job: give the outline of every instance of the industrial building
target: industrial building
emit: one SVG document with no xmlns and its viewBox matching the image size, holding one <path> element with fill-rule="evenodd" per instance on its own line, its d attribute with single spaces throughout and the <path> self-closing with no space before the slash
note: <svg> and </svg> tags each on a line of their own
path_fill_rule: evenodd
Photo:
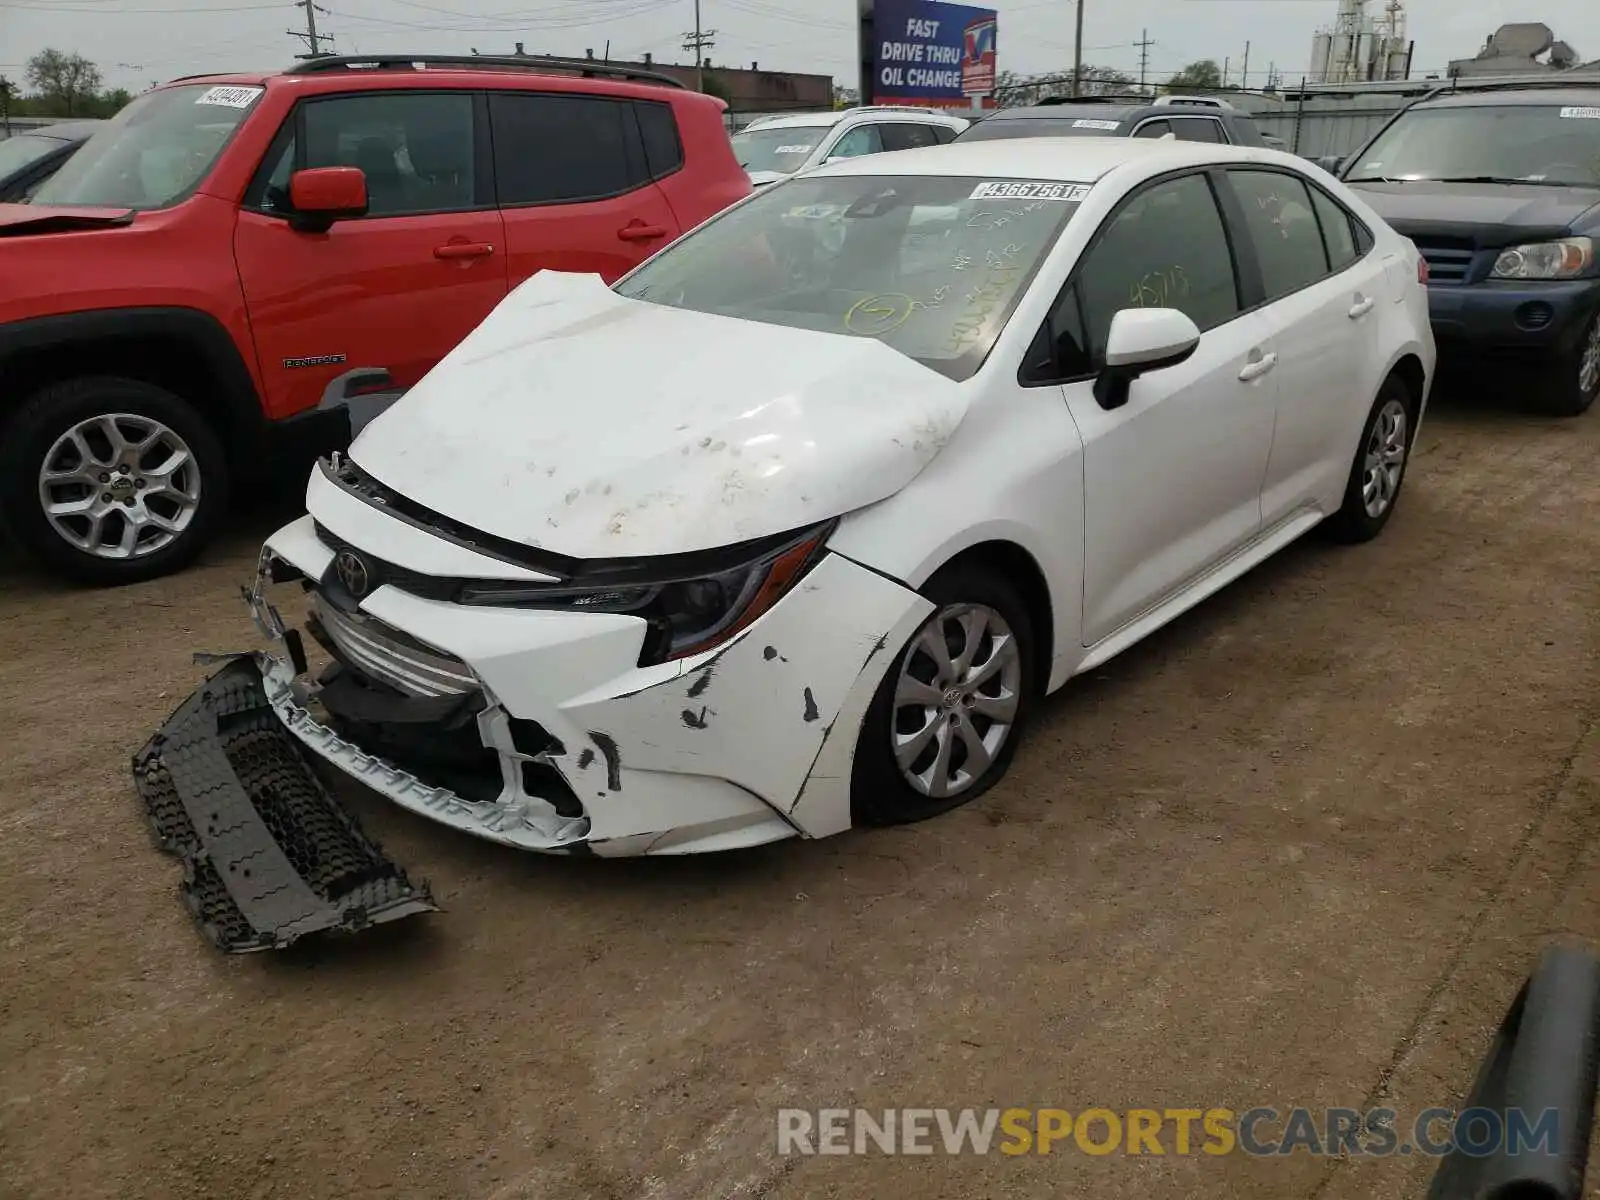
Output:
<svg viewBox="0 0 1600 1200">
<path fill-rule="evenodd" d="M 1334 84 L 1405 79 L 1409 76 L 1414 48 L 1406 33 L 1406 14 L 1402 0 L 1386 0 L 1381 16 L 1367 13 L 1367 0 L 1338 0 L 1336 19 L 1332 26 L 1321 28 L 1314 35 L 1306 83 Z"/>
</svg>

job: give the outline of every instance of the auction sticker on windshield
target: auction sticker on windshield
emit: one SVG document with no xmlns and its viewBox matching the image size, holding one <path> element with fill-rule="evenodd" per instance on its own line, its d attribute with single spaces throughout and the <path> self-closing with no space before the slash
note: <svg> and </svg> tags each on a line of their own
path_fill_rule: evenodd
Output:
<svg viewBox="0 0 1600 1200">
<path fill-rule="evenodd" d="M 247 108 L 263 93 L 264 89 L 259 87 L 239 86 L 217 86 L 209 89 L 200 95 L 194 102 L 198 105 L 210 105 L 242 109 Z"/>
<path fill-rule="evenodd" d="M 1108 131 L 1114 131 L 1120 128 L 1120 123 L 1115 121 L 1096 119 L 1078 119 L 1073 121 L 1072 128 L 1094 129 Z"/>
<path fill-rule="evenodd" d="M 998 181 L 980 183 L 968 199 L 974 200 L 1005 199 L 1028 200 L 1041 200 L 1076 203 L 1082 201 L 1090 191 L 1093 185 L 1081 183 Z"/>
<path fill-rule="evenodd" d="M 813 149 L 814 144 L 791 144 L 777 147 L 774 153 L 778 155 L 786 155 L 807 153 Z"/>
<path fill-rule="evenodd" d="M 1600 120 L 1600 107 L 1569 107 L 1561 108 L 1560 117 L 1566 119 L 1591 119 Z"/>
</svg>

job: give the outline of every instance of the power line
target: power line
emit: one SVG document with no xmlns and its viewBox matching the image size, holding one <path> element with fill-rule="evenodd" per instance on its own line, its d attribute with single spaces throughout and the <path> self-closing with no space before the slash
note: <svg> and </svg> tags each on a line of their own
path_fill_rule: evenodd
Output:
<svg viewBox="0 0 1600 1200">
<path fill-rule="evenodd" d="M 705 51 L 714 46 L 715 29 L 702 29 L 700 0 L 694 0 L 694 31 L 684 34 L 683 50 L 694 50 L 698 91 L 704 91 L 704 64 L 706 60 Z"/>
<path fill-rule="evenodd" d="M 296 0 L 295 6 L 304 8 L 306 15 L 306 31 L 287 30 L 289 36 L 305 41 L 308 48 L 308 53 L 296 55 L 297 59 L 313 59 L 325 56 L 332 51 L 322 50 L 322 41 L 326 40 L 331 46 L 332 40 L 331 35 L 319 35 L 315 23 L 316 5 L 313 0 Z"/>
<path fill-rule="evenodd" d="M 1147 73 L 1149 54 L 1149 48 L 1155 44 L 1153 40 L 1148 38 L 1148 29 L 1141 29 L 1141 39 L 1133 44 L 1140 50 L 1139 81 L 1140 92 L 1144 91 L 1146 87 Z"/>
</svg>

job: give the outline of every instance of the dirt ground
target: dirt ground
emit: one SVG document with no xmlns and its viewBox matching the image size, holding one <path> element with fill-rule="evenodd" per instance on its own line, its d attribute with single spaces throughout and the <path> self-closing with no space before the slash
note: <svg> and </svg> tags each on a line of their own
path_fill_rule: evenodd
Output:
<svg viewBox="0 0 1600 1200">
<path fill-rule="evenodd" d="M 1431 1165 L 1421 1157 L 1352 1161 L 1201 1156 L 778 1157 L 774 1130 L 778 1107 L 1130 1107 L 1454 1105 L 1539 946 L 1565 932 L 1600 941 L 1600 521 L 1600 415 L 1559 423 L 1457 401 L 1435 403 L 1399 513 L 1378 543 L 1347 550 L 1308 540 L 1047 704 L 1007 782 L 977 804 L 922 825 L 709 859 L 618 862 L 537 858 L 469 840 L 361 795 L 352 805 L 396 859 L 432 883 L 447 912 L 280 955 L 225 958 L 203 940 L 177 901 L 178 866 L 152 848 L 128 774 L 129 755 L 202 677 L 188 655 L 256 645 L 237 593 L 261 538 L 294 504 L 249 514 L 202 568 L 116 593 L 70 591 L 5 560 L 0 576 L 0 1195 L 23 1197 L 674 1197 L 1129 1197 L 1387 1198 L 1421 1194 Z"/>
</svg>

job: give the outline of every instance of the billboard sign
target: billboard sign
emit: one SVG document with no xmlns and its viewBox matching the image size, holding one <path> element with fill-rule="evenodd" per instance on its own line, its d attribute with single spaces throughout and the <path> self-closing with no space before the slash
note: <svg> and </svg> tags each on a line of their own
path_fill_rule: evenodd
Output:
<svg viewBox="0 0 1600 1200">
<path fill-rule="evenodd" d="M 975 19 L 966 25 L 964 31 L 964 50 L 961 68 L 963 93 L 967 96 L 985 96 L 991 94 L 995 88 L 997 23 L 996 15 L 992 13 Z"/>
<path fill-rule="evenodd" d="M 871 16 L 873 44 L 872 102 L 938 107 L 969 105 L 971 97 L 986 95 L 993 91 L 996 69 L 997 13 L 993 10 L 926 0 L 876 0 Z"/>
</svg>

